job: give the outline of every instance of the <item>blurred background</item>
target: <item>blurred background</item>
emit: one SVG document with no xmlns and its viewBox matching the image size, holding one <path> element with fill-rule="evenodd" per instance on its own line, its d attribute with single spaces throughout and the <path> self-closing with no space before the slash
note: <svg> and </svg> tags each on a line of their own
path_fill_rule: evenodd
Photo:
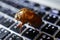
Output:
<svg viewBox="0 0 60 40">
<path fill-rule="evenodd" d="M 28 0 L 31 1 L 35 2 L 48 6 L 59 9 L 60 11 L 60 0 Z"/>
</svg>

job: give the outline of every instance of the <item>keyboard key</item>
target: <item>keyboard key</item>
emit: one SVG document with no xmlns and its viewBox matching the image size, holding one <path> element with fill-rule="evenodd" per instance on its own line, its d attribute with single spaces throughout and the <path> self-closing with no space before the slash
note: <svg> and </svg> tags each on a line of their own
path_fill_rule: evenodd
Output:
<svg viewBox="0 0 60 40">
<path fill-rule="evenodd" d="M 38 33 L 39 35 L 39 31 L 29 28 L 21 34 L 23 35 L 21 36 L 24 36 L 32 40 L 37 36 Z"/>
<path fill-rule="evenodd" d="M 41 31 L 43 31 L 49 34 L 53 35 L 58 29 L 58 28 L 52 25 L 46 24 L 42 29 Z"/>
<path fill-rule="evenodd" d="M 17 27 L 18 24 L 17 23 L 11 27 L 11 30 L 16 31 L 14 32 L 20 33 L 21 32 L 19 27 Z"/>
<path fill-rule="evenodd" d="M 34 3 L 35 8 L 36 7 L 39 7 L 41 5 L 37 3 Z"/>
<path fill-rule="evenodd" d="M 55 37 L 60 39 L 60 30 L 56 35 Z"/>
<path fill-rule="evenodd" d="M 26 3 L 31 3 L 27 0 L 23 1 Z"/>
<path fill-rule="evenodd" d="M 46 12 L 47 11 L 50 11 L 52 9 L 49 7 L 45 7 Z"/>
<path fill-rule="evenodd" d="M 14 21 L 10 19 L 5 19 L 7 20 L 4 20 L 0 23 L 3 25 L 7 27 L 10 27 L 14 22 Z"/>
<path fill-rule="evenodd" d="M 42 33 L 36 40 L 55 40 L 53 38 L 47 35 Z"/>
<path fill-rule="evenodd" d="M 6 37 L 6 40 L 23 40 L 23 38 L 18 36 L 19 35 L 14 34 L 10 35 L 7 39 Z"/>
<path fill-rule="evenodd" d="M 21 32 L 28 27 L 24 26 L 21 28 Z"/>
<path fill-rule="evenodd" d="M 0 39 L 2 39 L 6 37 L 10 32 L 3 28 L 0 28 Z"/>
<path fill-rule="evenodd" d="M 51 15 L 50 17 L 50 15 L 46 15 L 44 19 L 44 20 L 49 22 L 54 23 L 58 20 L 58 17 L 56 16 Z"/>
<path fill-rule="evenodd" d="M 58 14 L 60 17 L 60 11 L 59 9 Z"/>
<path fill-rule="evenodd" d="M 57 23 L 58 26 L 60 26 L 60 19 Z"/>
<path fill-rule="evenodd" d="M 37 12 L 39 16 L 43 17 L 45 14 L 44 12 Z"/>
</svg>

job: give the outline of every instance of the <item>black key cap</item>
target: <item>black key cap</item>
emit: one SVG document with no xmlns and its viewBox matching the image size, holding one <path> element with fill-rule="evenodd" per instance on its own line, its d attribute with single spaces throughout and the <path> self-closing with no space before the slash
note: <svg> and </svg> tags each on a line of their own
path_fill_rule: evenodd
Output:
<svg viewBox="0 0 60 40">
<path fill-rule="evenodd" d="M 37 3 L 34 3 L 35 8 L 36 7 L 39 7 L 41 5 Z"/>
<path fill-rule="evenodd" d="M 58 14 L 60 17 L 60 11 L 59 9 Z"/>
<path fill-rule="evenodd" d="M 9 27 L 15 22 L 11 19 L 8 19 L 4 20 L 0 23 L 3 25 L 7 27 Z"/>
<path fill-rule="evenodd" d="M 26 3 L 31 3 L 27 0 L 23 1 Z"/>
<path fill-rule="evenodd" d="M 52 15 L 50 16 L 51 15 L 46 15 L 44 19 L 44 20 L 49 22 L 54 23 L 58 20 L 58 17 Z"/>
<path fill-rule="evenodd" d="M 39 35 L 39 31 L 29 28 L 24 32 L 23 32 L 22 36 L 24 36 L 32 40 L 37 36 L 38 33 Z"/>
<path fill-rule="evenodd" d="M 41 31 L 43 31 L 49 34 L 53 35 L 58 29 L 58 28 L 52 25 L 46 24 L 42 29 Z"/>
<path fill-rule="evenodd" d="M 43 17 L 45 14 L 44 12 L 37 12 L 39 16 Z"/>
<path fill-rule="evenodd" d="M 49 7 L 45 7 L 46 12 L 47 11 L 50 11 L 52 9 Z"/>
<path fill-rule="evenodd" d="M 42 33 L 36 40 L 55 40 L 53 38 L 47 35 Z"/>
<path fill-rule="evenodd" d="M 24 25 L 21 29 L 21 33 L 24 29 L 28 28 Z"/>
<path fill-rule="evenodd" d="M 19 35 L 13 34 L 9 36 L 6 40 L 11 40 L 9 39 L 14 40 L 23 40 L 23 38 L 18 36 Z"/>
<path fill-rule="evenodd" d="M 3 28 L 0 28 L 0 39 L 2 39 L 6 37 L 10 32 Z"/>
<path fill-rule="evenodd" d="M 56 35 L 55 37 L 60 39 L 60 30 Z"/>
<path fill-rule="evenodd" d="M 19 27 L 17 27 L 18 24 L 17 23 L 11 27 L 11 30 L 16 31 L 14 32 L 20 33 L 21 32 Z"/>
<path fill-rule="evenodd" d="M 60 19 L 57 23 L 58 26 L 60 26 Z"/>
</svg>

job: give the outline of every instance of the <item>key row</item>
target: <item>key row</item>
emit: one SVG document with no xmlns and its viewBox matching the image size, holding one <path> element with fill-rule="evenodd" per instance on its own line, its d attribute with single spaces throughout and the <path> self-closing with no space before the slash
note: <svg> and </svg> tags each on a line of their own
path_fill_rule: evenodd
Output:
<svg viewBox="0 0 60 40">
<path fill-rule="evenodd" d="M 37 37 L 36 40 L 42 40 L 42 39 L 45 40 L 46 39 L 46 40 L 55 40 L 53 39 L 54 38 L 44 33 L 41 33 L 38 30 L 32 28 L 28 28 L 21 35 L 28 38 L 28 39 L 31 39 L 31 40 L 34 39 L 35 37 Z M 52 35 L 58 30 L 58 28 L 54 26 L 51 26 L 51 25 L 47 26 L 48 24 L 42 28 L 42 30 L 40 30 Z M 3 28 L 0 28 L 0 33 L 1 35 L 0 35 L 0 39 L 2 39 L 5 38 L 5 36 L 6 36 L 11 33 L 10 32 Z M 11 35 L 6 40 L 8 40 L 10 39 L 13 40 L 14 39 L 15 40 L 15 38 L 16 38 L 16 40 L 23 39 L 18 37 L 18 36 L 16 37 L 16 35 L 14 34 Z M 59 35 L 60 35 L 60 31 L 56 35 L 55 38 L 59 38 L 60 39 L 60 36 Z M 49 30 L 49 31 L 46 31 Z M 3 32 L 3 33 L 2 33 Z M 33 35 L 33 36 L 32 36 Z M 38 36 L 38 37 L 37 37 Z"/>
<path fill-rule="evenodd" d="M 0 28 L 0 39 L 3 40 L 5 39 L 5 40 L 23 40 L 23 38 L 13 33 L 12 35 L 11 32 L 8 31 L 9 31 L 3 28 Z M 7 35 L 11 34 L 10 36 Z M 7 36 L 8 36 L 8 37 Z M 6 37 L 7 37 L 7 38 Z M 6 39 L 5 38 L 6 38 Z"/>
<path fill-rule="evenodd" d="M 8 15 L 14 17 L 14 16 L 18 10 L 18 9 L 15 8 L 7 4 L 0 1 L 0 11 L 3 12 Z M 2 4 L 2 5 L 1 6 L 1 4 Z"/>
<path fill-rule="evenodd" d="M 21 40 L 25 39 L 15 34 L 14 33 L 10 35 L 10 32 L 7 30 L 3 28 L 0 28 L 0 39 L 3 40 L 3 39 L 8 40 Z M 29 28 L 21 35 L 26 37 L 29 38 L 31 39 L 29 40 L 33 40 L 33 39 L 38 33 L 39 35 L 39 31 Z M 47 39 L 52 40 L 53 40 L 53 38 L 47 35 L 42 33 L 36 40 L 38 39 L 38 40 L 42 39 L 45 40 L 43 39 L 49 40 Z M 32 35 L 33 35 L 33 36 L 32 37 Z M 8 37 L 7 38 L 7 36 L 8 36 Z"/>
<path fill-rule="evenodd" d="M 55 40 L 53 39 L 53 35 L 55 36 L 55 38 L 57 38 L 60 39 L 60 31 L 59 32 L 57 32 L 59 30 L 58 27 L 50 24 L 45 24 L 42 28 L 41 30 L 41 34 L 40 31 L 37 30 L 36 29 L 29 28 L 24 31 L 23 31 L 22 36 L 27 37 L 28 38 L 31 39 L 31 40 L 34 39 L 35 37 L 37 37 L 36 39 L 38 40 L 45 40 L 46 39 L 46 40 Z M 40 36 L 37 37 L 37 35 L 39 35 L 40 34 Z M 47 34 L 45 34 L 46 32 Z M 56 35 L 54 35 L 56 33 Z M 48 36 L 47 34 L 49 34 Z M 25 27 L 26 28 L 26 26 Z M 50 36 L 50 35 L 52 35 Z M 43 32 L 44 32 L 44 33 Z M 57 33 L 56 32 L 57 32 Z M 33 36 L 32 35 L 33 35 Z M 52 36 L 52 37 L 51 37 Z"/>
<path fill-rule="evenodd" d="M 33 39 L 39 34 L 41 33 L 37 30 L 32 28 L 26 28 L 28 27 L 24 25 L 21 30 L 20 28 L 19 28 L 15 26 L 10 29 L 20 34 L 21 32 L 22 34 L 22 36 L 26 37 L 32 40 Z M 55 34 L 58 29 L 58 28 L 52 25 L 49 26 L 49 24 L 47 24 L 40 30 L 43 32 L 45 32 L 51 35 Z M 29 24 L 29 26 L 30 26 L 30 25 Z M 32 37 L 32 35 L 33 35 L 33 36 Z M 48 40 L 48 39 L 47 38 L 47 40 Z M 50 40 L 50 39 L 49 38 L 49 40 Z"/>
<path fill-rule="evenodd" d="M 30 28 L 29 28 L 23 32 L 22 35 L 23 36 L 28 38 L 32 40 L 36 37 L 36 40 L 54 40 L 53 37 L 50 36 L 43 33 L 41 33 L 38 31 L 34 29 Z M 40 35 L 37 37 L 37 36 L 39 33 Z"/>
<path fill-rule="evenodd" d="M 4 4 L 1 0 L 0 3 L 3 5 L 0 5 L 0 11 L 1 11 L 10 16 L 14 17 L 16 13 L 16 12 L 19 10 L 14 7 L 15 10 L 10 10 L 14 8 L 12 7 L 5 7 L 8 6 L 12 6 L 10 5 L 8 5 L 9 4 L 12 3 L 10 1 L 9 2 L 7 1 L 6 3 L 5 2 Z M 37 12 L 38 15 L 43 17 L 45 14 L 45 12 Z M 22 5 L 18 5 L 21 7 L 19 7 L 20 9 L 23 8 L 28 8 L 32 10 L 34 9 L 27 7 L 26 7 Z M 8 4 L 5 4 L 7 3 L 8 2 L 9 3 Z M 14 3 L 12 1 L 13 5 Z M 14 5 L 17 6 L 17 5 L 18 4 Z M 6 6 L 3 6 L 5 5 L 6 5 Z"/>
<path fill-rule="evenodd" d="M 26 3 L 28 7 L 31 6 L 31 8 L 36 7 L 35 9 L 41 7 L 42 10 L 46 10 L 46 11 L 49 11 L 51 8 L 49 7 L 42 6 L 39 4 L 38 3 L 33 3 L 27 0 L 20 1 L 22 2 L 17 4 L 15 2 L 12 2 L 12 1 L 7 1 L 7 0 L 4 1 L 4 0 L 2 0 L 4 2 L 17 8 L 22 8 L 19 6 L 20 4 L 26 6 Z M 23 3 L 23 4 L 22 4 Z M 24 4 L 25 4 L 25 5 Z"/>
<path fill-rule="evenodd" d="M 10 29 L 14 31 L 15 32 L 19 33 L 19 34 L 25 30 L 26 28 L 30 28 L 31 27 L 33 28 L 34 28 L 33 26 L 29 24 L 25 23 L 27 24 L 25 25 L 25 24 L 21 27 L 23 28 L 17 27 L 17 24 L 13 25 Z M 34 29 L 39 29 L 40 31 L 41 27 L 46 23 L 42 22 L 42 24 L 38 27 L 37 27 Z M 29 25 L 30 27 L 29 27 L 28 27 Z M 27 26 L 26 25 L 28 25 L 28 26 Z M 20 30 L 21 30 L 21 31 L 20 32 Z"/>
<path fill-rule="evenodd" d="M 57 9 L 51 8 L 44 5 L 41 5 L 37 3 L 34 3 L 27 0 L 23 0 L 23 1 L 20 0 L 20 1 L 17 1 L 15 0 L 15 1 L 9 1 L 9 0 L 0 0 L 19 9 L 24 7 L 27 7 L 27 8 L 32 8 L 33 10 L 37 10 L 37 11 L 46 12 L 46 11 L 49 11 L 51 14 L 57 14 L 57 15 L 60 15 L 60 10 L 57 10 Z M 16 1 L 16 2 L 15 1 Z M 22 6 L 23 5 L 23 6 Z M 27 5 L 27 6 L 26 6 Z"/>
<path fill-rule="evenodd" d="M 0 24 L 4 25 L 5 27 L 9 27 L 15 23 L 16 23 L 15 20 L 12 19 L 6 15 L 3 16 L 3 14 L 1 14 L 3 12 L 0 12 L 1 15 L 0 16 Z"/>
</svg>

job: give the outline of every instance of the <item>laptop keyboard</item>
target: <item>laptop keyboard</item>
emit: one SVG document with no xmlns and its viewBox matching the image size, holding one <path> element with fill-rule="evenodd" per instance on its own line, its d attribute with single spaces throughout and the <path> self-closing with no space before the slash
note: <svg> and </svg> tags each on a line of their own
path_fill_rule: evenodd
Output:
<svg viewBox="0 0 60 40">
<path fill-rule="evenodd" d="M 0 0 L 0 40 L 60 40 L 60 10 L 54 9 L 51 8 L 40 4 L 33 2 L 28 1 L 30 0 L 13 0 L 15 1 L 11 0 Z M 42 24 L 40 26 L 42 27 L 37 28 L 33 28 L 32 26 L 27 23 L 23 25 L 22 29 L 21 30 L 18 26 L 17 28 L 18 23 L 19 25 L 20 23 L 21 22 L 14 19 L 15 14 L 20 10 L 18 9 L 22 9 L 20 8 L 28 8 L 36 12 L 36 14 L 42 17 L 41 20 L 42 18 Z"/>
</svg>

